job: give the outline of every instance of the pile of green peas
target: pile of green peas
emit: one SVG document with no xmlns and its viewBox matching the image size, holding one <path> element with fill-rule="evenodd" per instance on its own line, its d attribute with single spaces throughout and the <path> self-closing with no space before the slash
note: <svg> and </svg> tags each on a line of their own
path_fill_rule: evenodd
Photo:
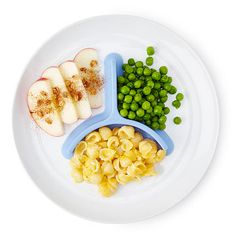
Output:
<svg viewBox="0 0 236 236">
<path fill-rule="evenodd" d="M 153 56 L 155 52 L 154 47 L 150 46 L 146 50 L 148 57 L 146 58 L 145 63 L 141 61 L 136 61 L 132 58 L 128 59 L 128 62 L 122 65 L 123 75 L 118 77 L 118 108 L 120 115 L 126 118 L 144 123 L 148 126 L 155 130 L 164 130 L 166 127 L 167 115 L 170 111 L 170 108 L 165 105 L 170 95 L 173 95 L 177 93 L 177 88 L 172 83 L 172 77 L 168 76 L 168 69 L 166 66 L 162 66 L 157 70 L 151 67 L 153 64 L 154 60 Z M 185 96 L 181 93 L 178 93 L 175 100 L 171 104 L 177 109 L 181 106 L 181 102 Z M 176 116 L 173 120 L 175 124 L 181 124 L 181 118 Z"/>
</svg>

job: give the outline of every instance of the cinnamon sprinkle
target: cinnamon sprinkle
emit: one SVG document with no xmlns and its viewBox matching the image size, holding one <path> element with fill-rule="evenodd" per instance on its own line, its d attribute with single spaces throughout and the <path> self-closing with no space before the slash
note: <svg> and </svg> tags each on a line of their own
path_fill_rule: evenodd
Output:
<svg viewBox="0 0 236 236">
<path fill-rule="evenodd" d="M 55 102 L 55 105 L 58 110 L 58 111 L 62 111 L 63 107 L 64 109 L 65 102 L 61 91 L 59 87 L 55 87 L 52 89 L 53 93 Z"/>
<path fill-rule="evenodd" d="M 82 92 L 78 90 L 75 82 L 70 80 L 65 80 L 65 83 L 68 90 L 70 94 L 74 101 L 76 101 L 76 102 L 81 100 L 83 96 Z M 75 76 L 71 77 L 74 79 L 75 79 Z"/>
<path fill-rule="evenodd" d="M 53 112 L 52 104 L 52 100 L 50 99 L 49 98 L 48 93 L 44 91 L 41 91 L 39 95 L 36 97 L 37 101 L 37 103 L 33 113 L 37 114 L 37 115 L 40 119 L 44 118 L 44 117 L 52 112 Z M 45 120 L 48 124 L 52 124 L 52 120 L 51 119 L 47 117 Z"/>
<path fill-rule="evenodd" d="M 97 66 L 98 65 L 98 61 L 97 60 L 93 60 L 90 62 L 90 66 L 93 68 Z"/>
<path fill-rule="evenodd" d="M 51 119 L 47 117 L 45 120 L 46 123 L 51 124 L 52 124 L 52 119 Z"/>
<path fill-rule="evenodd" d="M 103 85 L 103 80 L 99 73 L 99 72 L 94 69 L 81 68 L 80 70 L 83 72 L 82 75 L 82 80 L 84 87 L 85 87 L 87 92 L 91 95 L 95 95 L 102 89 Z M 93 60 L 90 63 L 91 67 L 93 67 L 97 65 L 97 61 Z"/>
</svg>

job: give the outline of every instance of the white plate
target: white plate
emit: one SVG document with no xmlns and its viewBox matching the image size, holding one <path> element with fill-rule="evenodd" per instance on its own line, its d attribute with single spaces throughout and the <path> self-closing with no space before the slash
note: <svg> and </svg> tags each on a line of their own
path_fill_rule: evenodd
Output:
<svg viewBox="0 0 236 236">
<path fill-rule="evenodd" d="M 159 214 L 173 206 L 188 195 L 198 183 L 206 171 L 212 159 L 216 145 L 219 127 L 219 114 L 216 93 L 208 72 L 199 58 L 189 46 L 177 35 L 155 22 L 134 16 L 102 16 L 85 20 L 72 25 L 55 35 L 45 44 L 41 48 L 30 61 L 21 79 L 16 93 L 13 116 L 13 124 L 15 139 L 18 151 L 25 167 L 29 174 L 42 191 L 51 199 L 64 208 L 79 216 L 102 222 L 117 223 L 138 221 Z M 63 142 L 71 130 L 80 123 L 66 127 L 66 135 L 59 138 L 49 136 L 37 128 L 29 116 L 26 101 L 26 94 L 30 86 L 40 75 L 43 70 L 50 66 L 59 64 L 67 59 L 71 59 L 81 49 L 87 47 L 98 48 L 102 61 L 109 52 L 118 52 L 126 59 L 131 56 L 140 60 L 145 60 L 145 50 L 147 45 L 155 45 L 157 49 L 156 60 L 156 66 L 167 65 L 169 69 L 169 73 L 174 79 L 174 83 L 185 96 L 185 100 L 179 110 L 173 109 L 169 117 L 166 130 L 175 143 L 175 151 L 165 159 L 158 168 L 160 175 L 153 177 L 148 177 L 139 182 L 134 182 L 119 188 L 118 192 L 110 198 L 102 198 L 97 190 L 96 186 L 85 183 L 81 184 L 74 184 L 70 176 L 69 161 L 62 157 L 60 150 Z M 182 125 L 178 126 L 174 125 L 172 120 L 175 115 L 180 115 L 183 119 Z M 99 113 L 102 109 L 93 112 Z"/>
</svg>

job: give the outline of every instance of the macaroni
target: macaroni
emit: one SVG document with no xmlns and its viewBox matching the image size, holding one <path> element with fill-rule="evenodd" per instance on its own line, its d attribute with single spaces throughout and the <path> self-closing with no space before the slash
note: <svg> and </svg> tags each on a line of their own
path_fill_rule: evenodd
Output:
<svg viewBox="0 0 236 236">
<path fill-rule="evenodd" d="M 134 128 L 130 126 L 124 126 L 120 128 L 117 127 L 111 130 L 109 127 L 101 127 L 98 131 L 94 131 L 87 135 L 84 140 L 79 143 L 76 148 L 73 157 L 70 161 L 71 169 L 72 167 L 71 175 L 74 181 L 77 183 L 83 182 L 84 180 L 90 183 L 98 185 L 99 192 L 104 196 L 108 197 L 115 193 L 119 184 L 124 185 L 133 180 L 138 180 L 145 176 L 152 176 L 156 175 L 154 164 L 162 161 L 166 154 L 165 150 L 158 150 L 157 144 L 152 140 L 143 138 L 143 137 L 139 132 L 135 132 Z"/>
</svg>

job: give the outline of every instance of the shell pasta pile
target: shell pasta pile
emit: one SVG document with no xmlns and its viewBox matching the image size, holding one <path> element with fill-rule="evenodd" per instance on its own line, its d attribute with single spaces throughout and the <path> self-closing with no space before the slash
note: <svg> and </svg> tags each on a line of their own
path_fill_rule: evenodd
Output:
<svg viewBox="0 0 236 236">
<path fill-rule="evenodd" d="M 123 126 L 120 128 L 117 127 L 111 130 L 109 127 L 101 127 L 98 131 L 94 131 L 87 135 L 84 140 L 78 144 L 75 150 L 74 155 L 70 161 L 71 169 L 72 167 L 71 175 L 75 182 L 79 183 L 87 180 L 90 183 L 98 185 L 99 191 L 103 196 L 108 197 L 115 193 L 119 184 L 124 185 L 133 180 L 140 180 L 141 177 L 146 176 L 151 176 L 156 175 L 154 164 L 161 161 L 165 157 L 166 153 L 165 150 L 158 149 L 157 143 L 149 139 L 144 139 L 142 135 L 131 126 Z"/>
</svg>

